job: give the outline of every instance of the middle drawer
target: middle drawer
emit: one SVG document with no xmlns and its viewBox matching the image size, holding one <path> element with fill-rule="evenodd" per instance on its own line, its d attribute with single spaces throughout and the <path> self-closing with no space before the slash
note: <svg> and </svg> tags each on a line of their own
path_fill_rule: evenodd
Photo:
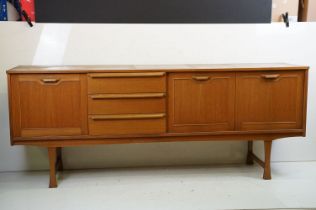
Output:
<svg viewBox="0 0 316 210">
<path fill-rule="evenodd" d="M 93 114 L 136 114 L 159 113 L 165 113 L 166 108 L 165 99 L 165 93 L 136 93 L 134 94 L 97 94 L 89 95 L 88 100 L 88 112 L 90 115 Z"/>
</svg>

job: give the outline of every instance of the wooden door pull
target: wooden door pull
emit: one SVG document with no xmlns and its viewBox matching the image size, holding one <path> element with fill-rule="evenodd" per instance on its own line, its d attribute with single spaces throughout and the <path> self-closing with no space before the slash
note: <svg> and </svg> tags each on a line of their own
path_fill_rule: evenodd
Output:
<svg viewBox="0 0 316 210">
<path fill-rule="evenodd" d="M 90 96 L 93 100 L 106 99 L 126 99 L 143 98 L 161 98 L 165 97 L 166 94 L 164 93 L 137 93 L 135 94 L 98 94 Z"/>
<path fill-rule="evenodd" d="M 273 74 L 269 75 L 263 75 L 261 76 L 265 79 L 276 79 L 280 77 L 280 75 L 278 74 Z"/>
<path fill-rule="evenodd" d="M 157 114 L 131 114 L 113 115 L 101 115 L 91 116 L 90 119 L 95 120 L 120 120 L 137 119 L 156 119 L 165 117 L 165 113 L 161 113 Z"/>
<path fill-rule="evenodd" d="M 42 79 L 40 80 L 44 83 L 56 83 L 60 80 L 58 79 L 52 78 L 48 78 L 46 79 Z"/>
<path fill-rule="evenodd" d="M 206 81 L 210 79 L 210 77 L 208 76 L 194 76 L 191 78 L 197 81 Z"/>
</svg>

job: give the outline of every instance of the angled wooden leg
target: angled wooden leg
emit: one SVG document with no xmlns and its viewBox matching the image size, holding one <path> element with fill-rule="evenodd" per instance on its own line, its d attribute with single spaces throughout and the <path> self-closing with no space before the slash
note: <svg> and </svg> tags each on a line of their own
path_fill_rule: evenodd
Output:
<svg viewBox="0 0 316 210">
<path fill-rule="evenodd" d="M 253 158 L 253 154 L 252 156 L 253 152 L 253 141 L 248 141 L 248 148 L 247 157 L 246 164 L 249 165 L 253 165 L 254 163 Z"/>
<path fill-rule="evenodd" d="M 264 170 L 263 179 L 268 180 L 272 179 L 271 178 L 271 174 L 270 159 L 271 155 L 272 141 L 270 140 L 266 140 L 268 141 L 264 141 L 265 158 L 264 165 Z"/>
<path fill-rule="evenodd" d="M 272 144 L 272 140 L 265 140 L 264 142 L 265 160 L 263 161 L 259 158 L 253 153 L 253 143 L 252 141 L 248 141 L 248 149 L 247 160 L 247 164 L 253 164 L 254 161 L 264 168 L 264 170 L 263 179 L 268 180 L 272 179 L 271 178 L 271 172 L 270 161 Z"/>
<path fill-rule="evenodd" d="M 50 177 L 49 188 L 56 188 L 57 186 L 56 173 L 56 169 L 57 153 L 57 148 L 55 147 L 49 147 L 48 150 L 49 161 L 50 173 Z"/>
<path fill-rule="evenodd" d="M 62 154 L 62 147 L 58 147 L 60 148 L 57 148 L 57 170 L 59 171 L 63 171 L 63 167 Z"/>
</svg>

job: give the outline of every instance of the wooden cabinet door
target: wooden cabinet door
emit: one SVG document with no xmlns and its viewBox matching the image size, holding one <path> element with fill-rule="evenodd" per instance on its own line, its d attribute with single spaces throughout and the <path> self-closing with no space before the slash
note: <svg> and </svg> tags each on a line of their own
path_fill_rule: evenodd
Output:
<svg viewBox="0 0 316 210">
<path fill-rule="evenodd" d="M 168 95 L 169 111 L 168 122 L 169 132 L 181 132 L 183 133 L 198 132 L 223 131 L 234 130 L 234 119 L 235 97 L 235 73 L 174 73 L 169 75 L 168 84 Z"/>
<path fill-rule="evenodd" d="M 10 79 L 11 81 L 10 89 L 11 105 L 11 119 L 12 133 L 14 137 L 56 136 L 57 135 L 62 136 L 87 134 L 87 104 L 86 81 L 86 76 L 77 74 L 22 74 L 20 75 L 12 75 Z"/>
<path fill-rule="evenodd" d="M 245 131 L 250 130 L 267 130 L 290 129 L 303 129 L 303 116 L 304 94 L 304 71 L 294 71 L 286 72 L 276 71 L 274 72 L 237 73 L 236 82 L 236 126 L 237 130 L 241 130 Z"/>
</svg>

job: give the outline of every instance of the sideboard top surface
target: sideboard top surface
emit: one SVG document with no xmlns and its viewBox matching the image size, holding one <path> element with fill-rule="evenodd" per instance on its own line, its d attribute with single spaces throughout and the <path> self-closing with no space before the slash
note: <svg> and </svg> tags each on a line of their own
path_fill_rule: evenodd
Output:
<svg viewBox="0 0 316 210">
<path fill-rule="evenodd" d="M 125 72 L 152 71 L 178 72 L 191 71 L 251 71 L 266 70 L 264 71 L 275 70 L 302 70 L 310 68 L 306 66 L 295 65 L 283 63 L 249 63 L 247 64 L 196 64 L 174 65 L 82 65 L 48 66 L 36 66 L 32 65 L 24 66 L 18 66 L 14 68 L 7 71 L 8 74 L 25 73 L 81 73 L 104 72 L 118 72 L 116 71 Z"/>
</svg>

